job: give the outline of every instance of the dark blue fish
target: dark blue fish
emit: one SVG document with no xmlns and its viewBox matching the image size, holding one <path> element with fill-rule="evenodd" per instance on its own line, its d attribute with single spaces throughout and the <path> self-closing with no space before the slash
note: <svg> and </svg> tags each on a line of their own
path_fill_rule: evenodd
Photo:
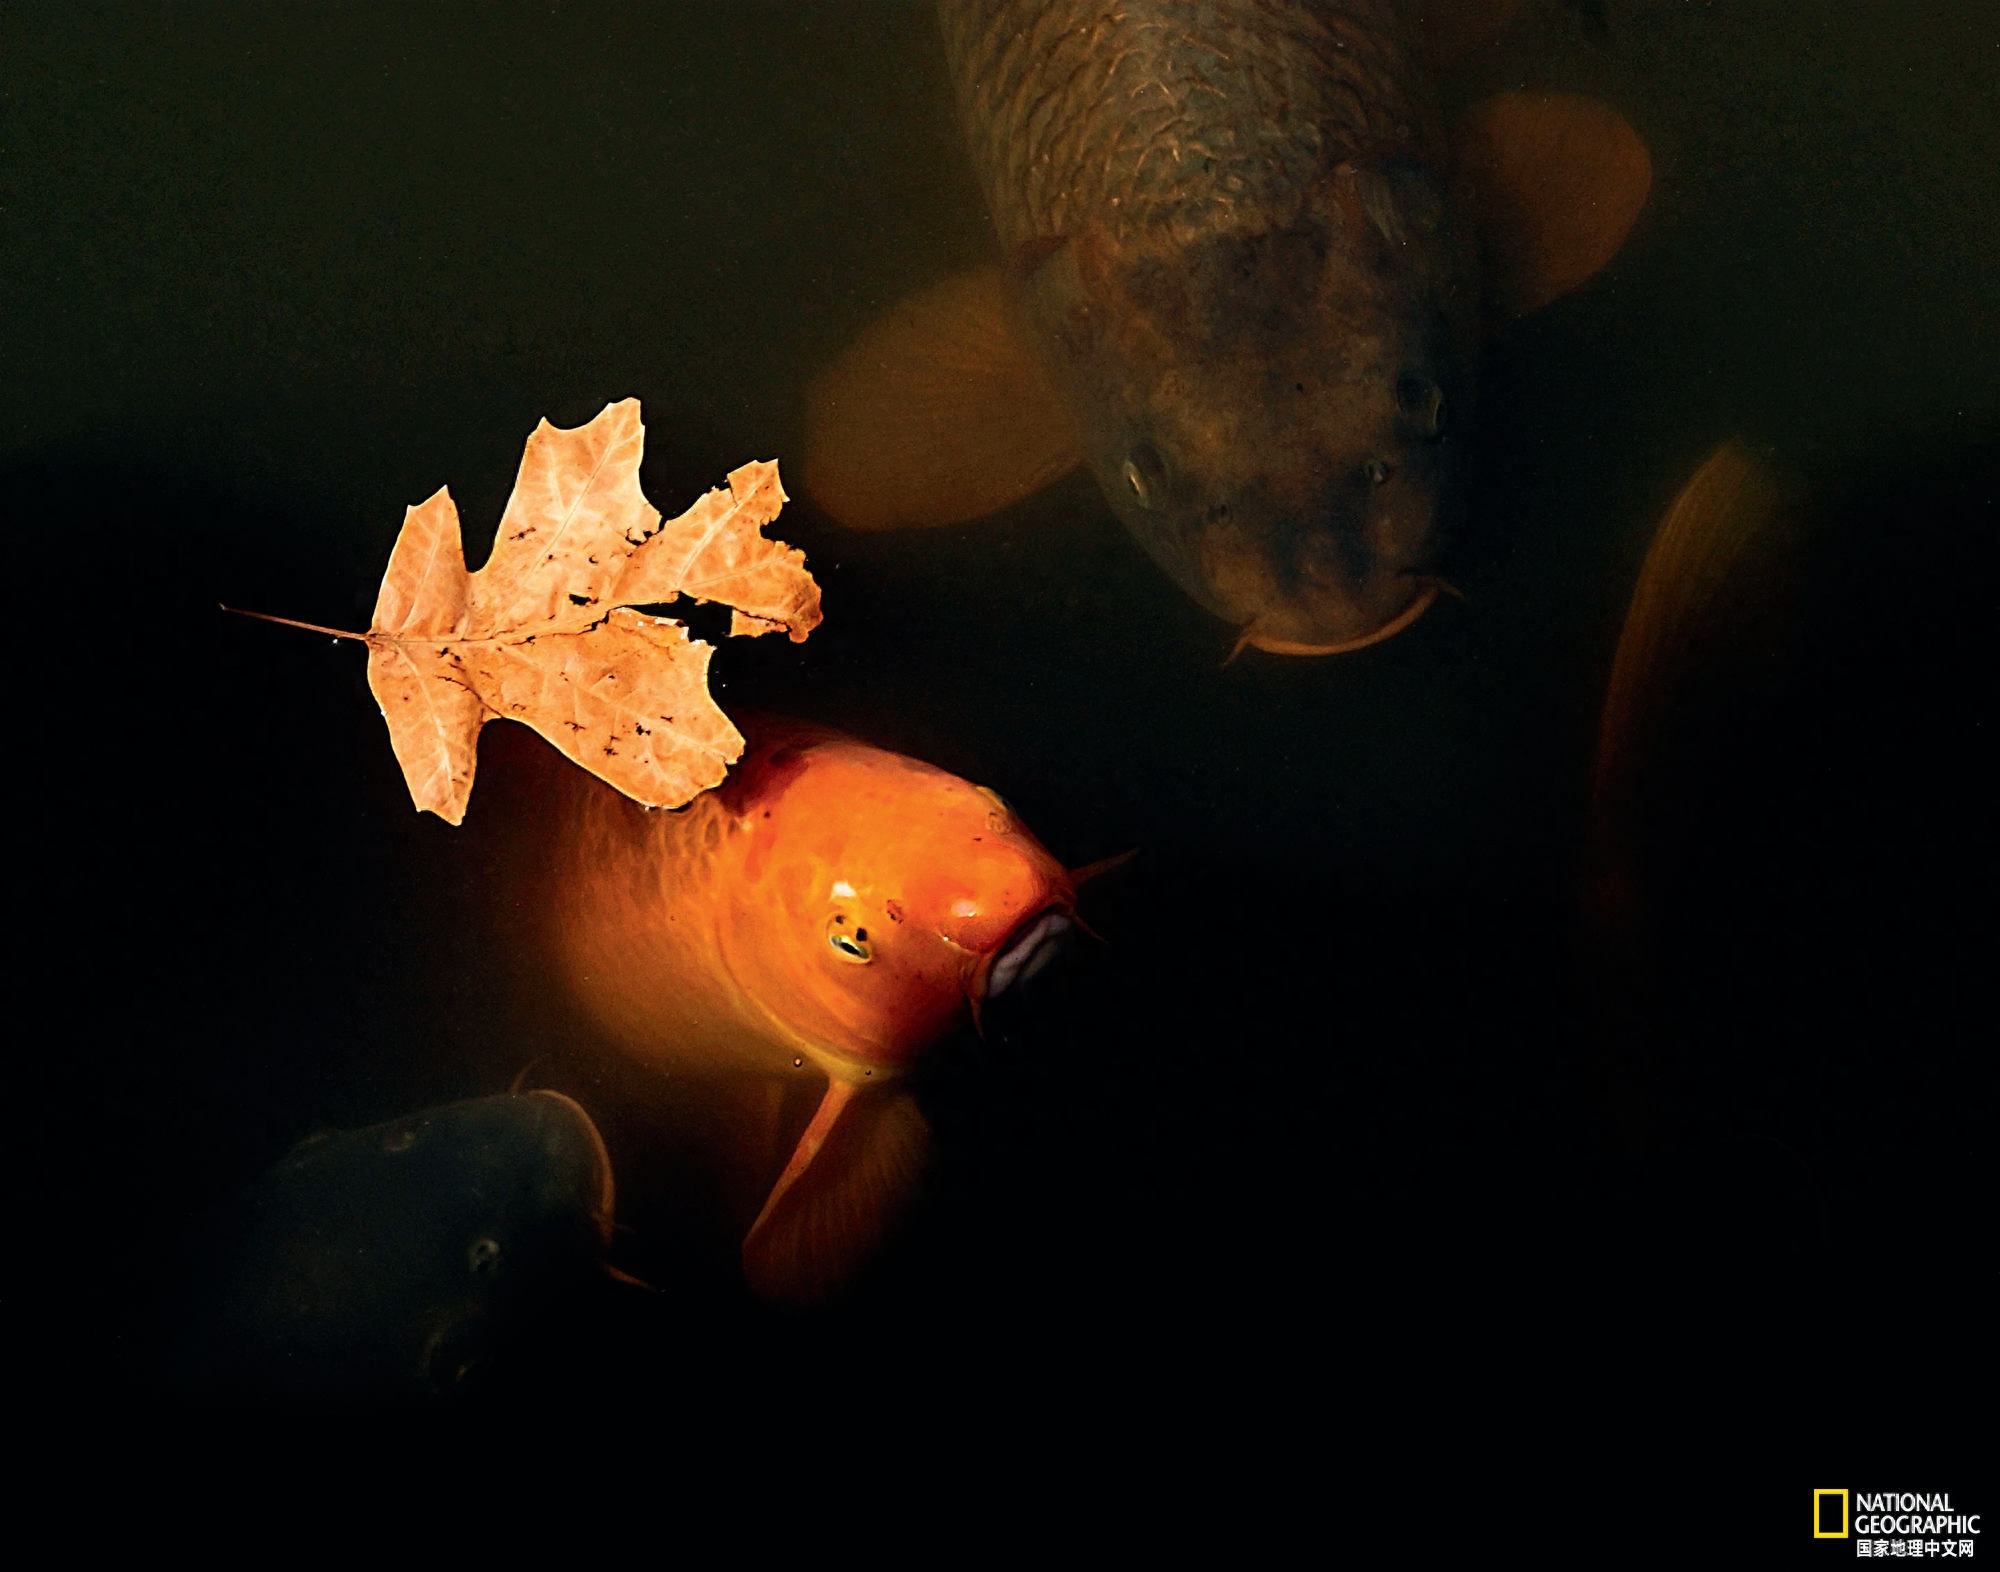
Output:
<svg viewBox="0 0 2000 1572">
<path fill-rule="evenodd" d="M 486 1359 L 574 1283 L 598 1269 L 611 1232 L 614 1182 L 603 1141 L 584 1109 L 560 1093 L 538 1091 L 459 1102 L 367 1128 L 311 1137 L 224 1207 L 202 1235 L 174 1318 L 169 1363 L 172 1386 L 186 1393 L 227 1398 L 361 1402 L 445 1396 L 457 1392 Z"/>
</svg>

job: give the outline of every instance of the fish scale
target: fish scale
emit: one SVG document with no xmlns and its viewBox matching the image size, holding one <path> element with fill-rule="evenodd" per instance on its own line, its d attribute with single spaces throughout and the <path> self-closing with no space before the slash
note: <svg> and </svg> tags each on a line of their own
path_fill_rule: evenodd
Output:
<svg viewBox="0 0 2000 1572">
<path fill-rule="evenodd" d="M 1046 0 L 944 0 L 940 17 L 961 114 L 995 223 L 1010 255 L 1062 237 L 1092 219 L 1122 237 L 1159 225 L 1187 238 L 1212 228 L 1270 229 L 1291 221 L 1316 173 L 1369 150 L 1402 149 L 1427 160 L 1442 148 L 1441 127 L 1393 6 L 1313 6 L 1262 0 L 1134 0 L 1119 5 L 1050 3 Z"/>
</svg>

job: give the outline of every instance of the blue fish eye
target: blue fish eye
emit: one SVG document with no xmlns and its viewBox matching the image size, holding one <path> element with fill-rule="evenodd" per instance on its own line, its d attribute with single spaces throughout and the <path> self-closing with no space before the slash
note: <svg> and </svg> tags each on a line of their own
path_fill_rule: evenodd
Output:
<svg viewBox="0 0 2000 1572">
<path fill-rule="evenodd" d="M 1395 392 L 1398 404 L 1428 438 L 1441 438 L 1445 430 L 1447 405 L 1443 390 L 1426 377 L 1413 373 L 1407 373 L 1398 379 Z"/>
</svg>

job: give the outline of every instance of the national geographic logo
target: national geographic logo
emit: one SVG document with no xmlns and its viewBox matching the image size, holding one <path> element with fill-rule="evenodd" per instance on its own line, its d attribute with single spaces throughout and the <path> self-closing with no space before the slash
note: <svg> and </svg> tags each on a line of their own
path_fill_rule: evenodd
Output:
<svg viewBox="0 0 2000 1572">
<path fill-rule="evenodd" d="M 1813 1538 L 1818 1539 L 1853 1539 L 1856 1557 L 1931 1558 L 1971 1559 L 1980 1530 L 1980 1514 L 1953 1510 L 1949 1493 L 1855 1492 L 1842 1488 L 1813 1490 Z"/>
</svg>

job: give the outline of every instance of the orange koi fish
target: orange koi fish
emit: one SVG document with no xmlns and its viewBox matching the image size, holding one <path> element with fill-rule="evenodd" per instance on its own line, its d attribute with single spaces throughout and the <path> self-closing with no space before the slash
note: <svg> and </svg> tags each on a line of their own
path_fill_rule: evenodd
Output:
<svg viewBox="0 0 2000 1572">
<path fill-rule="evenodd" d="M 648 811 L 577 770 L 563 770 L 547 804 L 546 947 L 575 1000 L 610 1039 L 638 1058 L 680 1076 L 825 1077 L 825 1093 L 748 1232 L 742 1256 L 752 1286 L 768 1298 L 811 1301 L 834 1291 L 873 1250 L 920 1176 L 929 1148 L 928 1128 L 905 1080 L 927 1051 L 1048 960 L 1072 919 L 1074 880 L 996 794 L 932 766 L 803 722 L 760 717 L 745 727 L 749 747 L 725 783 L 677 812 Z"/>
</svg>

